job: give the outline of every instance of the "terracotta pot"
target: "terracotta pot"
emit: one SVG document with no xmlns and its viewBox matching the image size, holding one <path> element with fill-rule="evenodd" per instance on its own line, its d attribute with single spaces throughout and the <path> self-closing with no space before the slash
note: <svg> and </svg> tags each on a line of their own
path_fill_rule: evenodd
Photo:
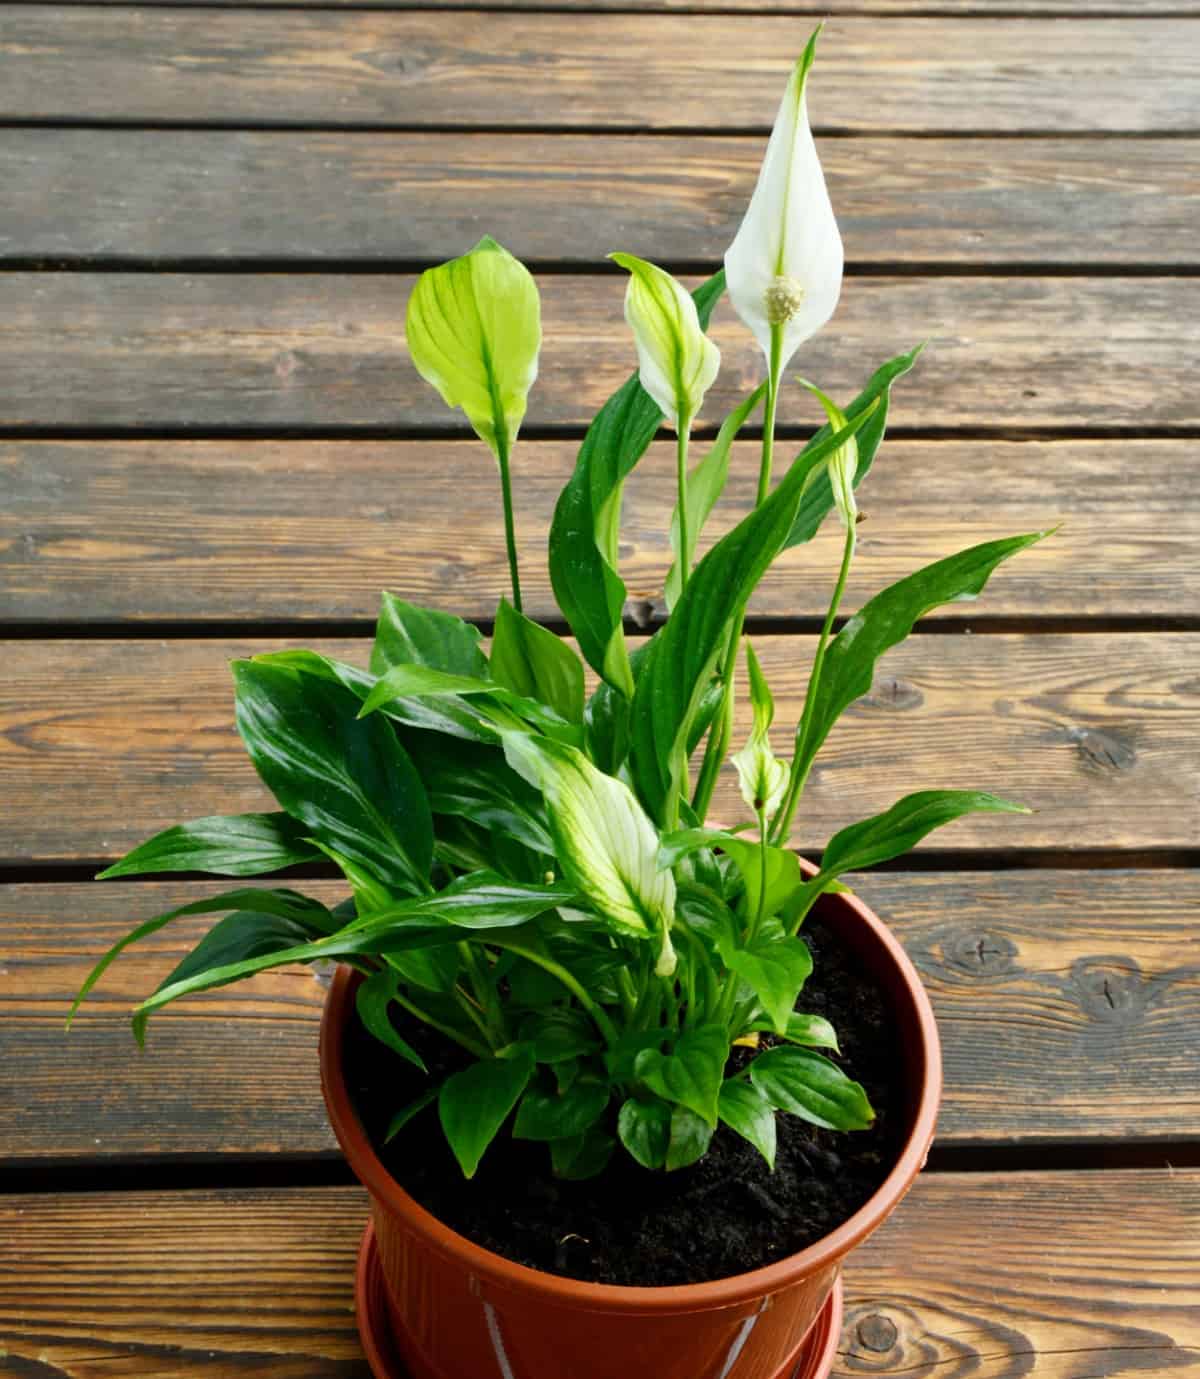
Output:
<svg viewBox="0 0 1200 1379">
<path fill-rule="evenodd" d="M 898 1161 L 875 1195 L 837 1229 L 797 1255 L 745 1274 L 695 1285 L 651 1288 L 589 1284 L 517 1265 L 457 1235 L 417 1204 L 381 1165 L 354 1112 L 342 1071 L 343 1032 L 354 1011 L 355 972 L 339 969 L 326 1002 L 321 1031 L 321 1076 L 330 1121 L 349 1163 L 370 1194 L 375 1240 L 396 1346 L 411 1379 L 660 1379 L 790 1379 L 795 1372 L 810 1372 L 810 1331 L 820 1318 L 827 1327 L 833 1289 L 845 1255 L 888 1217 L 922 1168 L 932 1138 L 941 1090 L 940 1048 L 933 1013 L 918 976 L 897 941 L 871 911 L 853 896 L 829 896 L 819 901 L 819 911 L 880 985 L 890 1003 L 904 1059 L 907 1132 Z M 359 1314 L 366 1315 L 365 1274 L 360 1268 Z"/>
</svg>

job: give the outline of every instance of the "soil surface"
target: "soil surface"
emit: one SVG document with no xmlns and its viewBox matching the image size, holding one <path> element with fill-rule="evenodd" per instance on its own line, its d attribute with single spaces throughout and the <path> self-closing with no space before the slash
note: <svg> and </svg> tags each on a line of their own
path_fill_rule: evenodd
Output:
<svg viewBox="0 0 1200 1379">
<path fill-rule="evenodd" d="M 563 1182 L 552 1177 L 546 1145 L 513 1140 L 504 1129 L 489 1148 L 474 1179 L 465 1181 L 443 1137 L 434 1106 L 420 1113 L 386 1146 L 381 1139 L 393 1113 L 429 1086 L 424 1076 L 353 1023 L 346 1040 L 347 1084 L 364 1128 L 382 1162 L 413 1198 L 452 1229 L 497 1254 L 537 1269 L 593 1282 L 641 1286 L 696 1283 L 744 1273 L 795 1253 L 823 1237 L 865 1203 L 882 1182 L 899 1156 L 904 1130 L 898 1042 L 882 994 L 849 960 L 834 931 L 813 918 L 803 934 L 814 954 L 814 968 L 796 1008 L 829 1018 L 841 1040 L 840 1065 L 865 1087 L 878 1116 L 871 1130 L 827 1132 L 786 1113 L 777 1115 L 778 1147 L 774 1173 L 751 1145 L 721 1125 L 706 1156 L 694 1166 L 667 1174 L 640 1168 L 619 1144 L 605 1173 L 587 1182 Z M 461 1065 L 459 1052 L 417 1023 L 397 1025 L 439 1078 Z M 738 1049 L 730 1067 L 753 1054 Z"/>
</svg>

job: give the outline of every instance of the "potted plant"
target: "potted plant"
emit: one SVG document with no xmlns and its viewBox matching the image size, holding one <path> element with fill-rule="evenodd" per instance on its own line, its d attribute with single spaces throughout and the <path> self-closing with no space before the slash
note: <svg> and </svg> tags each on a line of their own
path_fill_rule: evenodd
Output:
<svg viewBox="0 0 1200 1379">
<path fill-rule="evenodd" d="M 719 273 L 691 294 L 653 263 L 619 253 L 639 369 L 594 418 L 557 506 L 548 546 L 552 588 L 579 650 L 523 613 L 509 464 L 541 348 L 538 293 L 528 270 L 491 239 L 420 277 L 407 308 L 408 345 L 416 367 L 469 421 L 498 461 L 512 593 L 499 603 L 489 650 L 469 623 L 386 594 L 367 671 L 303 649 L 234 662 L 237 727 L 280 812 L 195 820 L 155 836 L 101 875 L 197 870 L 239 878 L 327 860 L 345 877 L 350 897 L 333 909 L 288 887 L 240 887 L 147 920 L 98 961 L 75 1006 L 123 948 L 184 914 L 226 914 L 133 1015 L 139 1043 L 150 1014 L 170 1001 L 286 963 L 340 962 L 322 1021 L 321 1070 L 331 1123 L 373 1203 L 359 1274 L 360 1321 L 376 1372 L 425 1379 L 598 1379 L 625 1372 L 663 1379 L 769 1379 L 827 1371 L 837 1333 L 837 1280 L 844 1253 L 887 1216 L 923 1164 L 941 1089 L 938 1044 L 929 1004 L 900 946 L 840 878 L 901 854 L 936 827 L 971 812 L 1021 809 L 988 793 L 923 791 L 835 834 L 813 868 L 786 847 L 814 758 L 843 710 L 870 687 L 875 663 L 933 606 L 978 594 L 997 565 L 1044 533 L 992 541 L 939 561 L 880 592 L 834 632 L 856 540 L 857 490 L 881 446 L 891 384 L 913 366 L 918 350 L 884 364 L 845 408 L 809 383 L 828 421 L 787 465 L 774 466 L 776 412 L 791 357 L 835 310 L 843 252 L 805 112 L 815 33 L 789 80 L 747 215 Z M 844 526 L 843 551 L 788 762 L 772 750 L 773 695 L 742 624 L 753 589 L 781 551 L 810 539 L 833 511 Z M 635 650 L 625 635 L 618 544 L 622 485 L 665 419 L 678 441 L 666 622 Z M 765 379 L 725 420 L 703 459 L 689 465 L 689 434 L 721 362 L 705 326 L 723 290 L 763 348 Z M 700 532 L 727 479 L 733 439 L 761 406 L 762 448 L 756 507 L 697 561 Z M 709 820 L 718 774 L 733 748 L 742 817 L 721 828 Z M 735 673 L 745 658 L 753 726 L 735 742 Z M 855 1066 L 839 1063 L 839 1032 Z"/>
</svg>

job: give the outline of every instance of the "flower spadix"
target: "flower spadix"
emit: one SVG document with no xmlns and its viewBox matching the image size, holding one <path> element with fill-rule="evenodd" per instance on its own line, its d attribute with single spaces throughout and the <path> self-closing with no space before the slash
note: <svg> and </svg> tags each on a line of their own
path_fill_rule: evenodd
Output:
<svg viewBox="0 0 1200 1379">
<path fill-rule="evenodd" d="M 720 368 L 720 351 L 704 333 L 691 295 L 669 272 L 627 253 L 613 253 L 609 257 L 630 272 L 625 301 L 625 317 L 634 335 L 639 362 L 639 376 L 641 384 L 676 428 L 685 431 L 696 415 Z"/>
<path fill-rule="evenodd" d="M 746 646 L 754 727 L 746 744 L 732 759 L 738 775 L 740 791 L 744 802 L 757 814 L 770 819 L 780 807 L 788 781 L 788 767 L 786 762 L 775 757 L 769 743 L 768 733 L 774 714 L 774 700 L 752 646 L 747 641 Z"/>
<path fill-rule="evenodd" d="M 638 938 L 658 940 L 657 974 L 666 977 L 674 972 L 677 958 L 669 936 L 675 913 L 676 887 L 670 872 L 657 870 L 659 840 L 653 825 L 631 790 L 621 781 L 602 772 L 575 748 L 519 732 L 504 734 L 504 749 L 509 765 L 544 794 L 557 854 L 564 875 L 584 895 L 598 914 L 615 929 Z"/>
<path fill-rule="evenodd" d="M 858 511 L 854 487 L 859 459 L 857 438 L 853 435 L 826 460 L 834 502 L 843 525 L 853 528 L 858 520 Z M 830 428 L 835 432 L 845 429 L 848 423 L 845 413 L 816 385 L 804 379 L 798 379 L 818 400 L 826 414 Z M 819 466 L 809 476 L 810 482 L 821 471 Z"/>
<path fill-rule="evenodd" d="M 448 407 L 461 407 L 475 431 L 498 458 L 511 448 L 525 413 L 528 394 L 536 378 L 541 337 L 539 292 L 529 271 L 491 237 L 485 237 L 468 253 L 424 272 L 418 280 L 408 301 L 406 329 L 410 355 L 420 375 L 438 390 Z"/>
<path fill-rule="evenodd" d="M 813 34 L 789 78 L 749 207 L 725 259 L 727 288 L 735 310 L 756 337 L 769 362 L 772 358 L 772 334 L 778 334 L 778 368 L 784 368 L 798 347 L 829 321 L 839 299 L 843 265 L 843 247 L 807 116 L 806 80 L 814 59 L 819 27 Z"/>
</svg>

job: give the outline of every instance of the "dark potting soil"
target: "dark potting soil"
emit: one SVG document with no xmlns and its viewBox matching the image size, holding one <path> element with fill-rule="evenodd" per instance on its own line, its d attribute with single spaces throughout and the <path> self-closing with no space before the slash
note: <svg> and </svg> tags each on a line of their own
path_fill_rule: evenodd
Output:
<svg viewBox="0 0 1200 1379">
<path fill-rule="evenodd" d="M 394 1112 L 428 1087 L 427 1078 L 372 1037 L 354 1019 L 345 1039 L 346 1082 L 364 1128 L 383 1164 L 412 1197 L 447 1226 L 493 1252 L 532 1268 L 594 1282 L 648 1287 L 694 1283 L 741 1274 L 788 1256 L 816 1242 L 861 1207 L 881 1184 L 899 1155 L 904 1132 L 899 1043 L 884 998 L 873 982 L 854 966 L 834 931 L 813 917 L 803 934 L 814 954 L 814 968 L 796 1008 L 828 1018 L 839 1034 L 842 1069 L 864 1085 L 877 1116 L 869 1131 L 825 1131 L 786 1113 L 777 1115 L 778 1148 L 773 1173 L 752 1145 L 721 1125 L 705 1158 L 689 1168 L 669 1173 L 644 1170 L 618 1145 L 604 1174 L 580 1183 L 554 1179 L 546 1145 L 513 1140 L 506 1129 L 491 1143 L 473 1180 L 465 1180 L 445 1141 L 434 1105 L 411 1120 L 387 1146 L 381 1140 Z M 462 1064 L 458 1051 L 417 1023 L 397 1025 L 438 1079 Z M 730 1067 L 753 1056 L 752 1050 L 736 1049 Z"/>
</svg>

